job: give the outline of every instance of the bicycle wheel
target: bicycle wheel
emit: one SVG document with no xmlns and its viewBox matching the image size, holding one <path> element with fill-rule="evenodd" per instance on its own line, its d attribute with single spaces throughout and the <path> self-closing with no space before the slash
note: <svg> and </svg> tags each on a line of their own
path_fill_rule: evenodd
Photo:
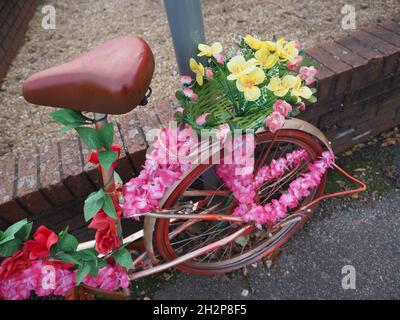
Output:
<svg viewBox="0 0 400 320">
<path fill-rule="evenodd" d="M 255 262 L 268 255 L 281 246 L 296 232 L 315 210 L 315 206 L 311 206 L 302 217 L 280 228 L 275 228 L 275 224 L 263 225 L 261 230 L 254 228 L 252 232 L 239 239 L 196 258 L 185 262 L 176 267 L 180 270 L 191 273 L 209 275 L 225 273 L 238 269 Z M 263 132 L 255 137 L 256 146 L 255 151 L 255 168 L 268 164 L 274 159 L 278 159 L 286 154 L 295 150 L 304 149 L 310 157 L 300 165 L 285 173 L 285 179 L 280 183 L 271 181 L 261 186 L 258 192 L 257 203 L 263 204 L 280 195 L 290 183 L 306 170 L 306 164 L 317 159 L 323 151 L 321 144 L 316 138 L 301 131 L 285 129 L 274 135 L 269 132 Z M 158 252 L 165 260 L 171 260 L 229 235 L 240 227 L 239 223 L 210 220 L 184 220 L 158 219 L 155 228 L 154 238 Z M 209 164 L 201 164 L 194 168 L 176 187 L 165 202 L 163 208 L 171 208 L 191 203 L 198 203 L 197 212 L 210 210 L 214 213 L 231 214 L 236 205 L 235 200 L 231 198 L 231 193 L 215 173 L 215 165 Z M 319 186 L 313 189 L 308 197 L 303 199 L 297 208 L 304 206 L 323 193 L 326 180 L 326 172 Z M 211 183 L 203 179 L 204 175 L 218 177 Z M 288 211 L 288 217 L 295 212 L 296 208 Z"/>
</svg>

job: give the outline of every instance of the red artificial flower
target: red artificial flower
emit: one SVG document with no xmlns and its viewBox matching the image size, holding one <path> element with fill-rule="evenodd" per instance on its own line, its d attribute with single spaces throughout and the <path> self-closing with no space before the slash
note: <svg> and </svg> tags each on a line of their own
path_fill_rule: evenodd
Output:
<svg viewBox="0 0 400 320">
<path fill-rule="evenodd" d="M 120 242 L 118 235 L 116 231 L 115 224 L 111 225 L 110 223 L 108 226 L 110 227 L 99 230 L 97 230 L 95 237 L 96 245 L 96 249 L 99 253 L 103 254 L 107 254 L 111 251 L 119 247 L 121 243 Z"/>
<path fill-rule="evenodd" d="M 99 253 L 106 254 L 118 247 L 120 243 L 117 232 L 115 222 L 116 220 L 108 216 L 102 208 L 94 217 L 90 224 L 89 223 L 89 228 L 97 229 L 95 237 L 96 243 L 96 249 Z M 116 209 L 117 220 L 122 215 L 122 209 L 116 200 L 112 200 Z"/>
<path fill-rule="evenodd" d="M 90 153 L 87 159 L 88 162 L 93 164 L 98 165 L 99 163 L 98 154 L 99 150 L 95 150 Z M 118 157 L 116 158 L 119 158 L 121 153 L 121 148 L 119 145 L 115 144 L 116 145 L 112 145 L 110 148 L 111 151 L 117 151 L 118 153 Z M 115 168 L 117 164 L 115 161 L 113 164 L 114 169 Z"/>
<path fill-rule="evenodd" d="M 76 265 L 73 263 L 67 263 L 62 261 L 54 260 L 46 260 L 46 265 L 50 265 L 54 267 L 56 269 L 61 269 L 66 270 L 70 269 Z"/>
<path fill-rule="evenodd" d="M 12 256 L 4 259 L 0 266 L 0 280 L 6 280 L 14 276 L 16 276 L 20 273 L 26 269 L 30 267 L 30 263 L 28 251 L 22 249 L 18 251 Z"/>
<path fill-rule="evenodd" d="M 40 226 L 34 234 L 34 240 L 30 240 L 26 242 L 24 247 L 29 253 L 30 259 L 43 258 L 47 257 L 50 253 L 51 246 L 58 242 L 58 236 L 48 228 L 44 226 Z"/>
</svg>

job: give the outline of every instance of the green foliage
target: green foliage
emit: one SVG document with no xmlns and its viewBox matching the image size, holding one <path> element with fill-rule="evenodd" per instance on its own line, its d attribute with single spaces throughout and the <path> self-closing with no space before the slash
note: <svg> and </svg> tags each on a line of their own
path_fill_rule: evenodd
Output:
<svg viewBox="0 0 400 320">
<path fill-rule="evenodd" d="M 89 119 L 83 116 L 81 112 L 75 110 L 67 109 L 60 109 L 49 114 L 49 117 L 56 122 L 60 124 L 64 125 L 64 127 L 60 133 L 64 133 L 72 129 L 74 129 L 80 126 L 85 125 L 90 123 Z"/>
<path fill-rule="evenodd" d="M 32 228 L 32 223 L 27 222 L 27 218 L 22 220 L 12 225 L 4 231 L 0 231 L 0 256 L 7 257 L 12 255 L 22 247 L 23 242 L 28 239 Z"/>
<path fill-rule="evenodd" d="M 133 261 L 131 255 L 127 249 L 124 246 L 113 252 L 112 256 L 113 256 L 118 264 L 128 269 L 133 267 Z"/>
<path fill-rule="evenodd" d="M 116 161 L 118 157 L 118 153 L 117 151 L 105 150 L 104 151 L 100 151 L 98 154 L 99 161 L 102 167 L 106 170 L 108 170 L 114 161 Z"/>
<path fill-rule="evenodd" d="M 85 201 L 84 206 L 84 213 L 85 221 L 88 221 L 96 215 L 99 210 L 103 207 L 104 203 L 104 197 L 105 193 L 103 189 L 101 189 L 96 192 L 92 192 Z"/>
<path fill-rule="evenodd" d="M 107 215 L 116 220 L 116 210 L 112 200 L 111 196 L 106 193 L 101 189 L 96 192 L 91 193 L 85 201 L 84 206 L 84 213 L 85 221 L 88 221 L 94 217 L 98 213 L 100 209 L 103 209 Z"/>
</svg>

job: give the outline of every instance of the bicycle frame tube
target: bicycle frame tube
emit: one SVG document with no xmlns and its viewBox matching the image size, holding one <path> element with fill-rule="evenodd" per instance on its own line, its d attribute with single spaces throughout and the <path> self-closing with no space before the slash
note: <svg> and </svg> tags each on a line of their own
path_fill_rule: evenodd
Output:
<svg viewBox="0 0 400 320">
<path fill-rule="evenodd" d="M 105 170 L 102 166 L 101 168 L 101 172 L 103 181 L 104 189 L 107 193 L 111 194 L 115 191 L 114 170 L 113 166 L 109 166 L 111 167 L 107 170 Z M 99 113 L 95 113 L 94 115 L 95 119 L 95 126 L 96 130 L 101 130 L 108 123 L 106 114 Z"/>
</svg>

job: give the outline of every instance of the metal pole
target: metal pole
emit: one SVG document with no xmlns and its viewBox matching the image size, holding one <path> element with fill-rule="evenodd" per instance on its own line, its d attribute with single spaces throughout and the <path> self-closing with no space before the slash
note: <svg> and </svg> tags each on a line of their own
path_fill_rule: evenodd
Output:
<svg viewBox="0 0 400 320">
<path fill-rule="evenodd" d="M 189 67 L 189 58 L 198 56 L 197 45 L 200 43 L 205 43 L 205 36 L 200 1 L 198 0 L 164 0 L 169 26 L 172 37 L 179 73 L 187 75 L 192 73 Z"/>
</svg>

